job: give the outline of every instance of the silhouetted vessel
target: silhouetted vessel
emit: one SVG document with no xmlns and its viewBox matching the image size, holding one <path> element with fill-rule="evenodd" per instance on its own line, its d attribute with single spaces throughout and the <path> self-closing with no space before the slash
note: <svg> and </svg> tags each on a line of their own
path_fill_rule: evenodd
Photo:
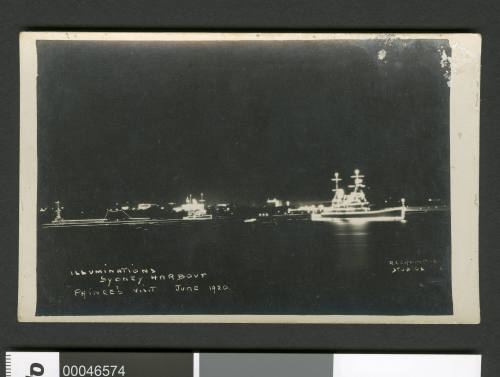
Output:
<svg viewBox="0 0 500 377">
<path fill-rule="evenodd" d="M 324 207 L 318 212 L 311 215 L 312 221 L 348 221 L 352 220 L 367 221 L 404 221 L 406 209 L 405 200 L 401 198 L 401 206 L 395 207 L 391 207 L 375 210 L 372 209 L 370 204 L 367 200 L 363 189 L 365 186 L 363 183 L 364 176 L 359 174 L 359 170 L 356 169 L 353 176 L 354 184 L 347 186 L 353 189 L 350 193 L 346 193 L 343 189 L 339 187 L 340 178 L 337 172 L 332 179 L 335 183 L 335 187 L 333 190 L 335 193 L 330 206 Z"/>
<path fill-rule="evenodd" d="M 263 222 L 272 222 L 274 223 L 283 221 L 302 220 L 310 220 L 310 214 L 306 211 L 291 208 L 289 200 L 284 202 L 276 198 L 271 199 L 267 199 L 266 206 L 262 207 L 259 211 L 256 220 Z M 251 219 L 247 219 L 246 222 L 250 222 Z"/>
</svg>

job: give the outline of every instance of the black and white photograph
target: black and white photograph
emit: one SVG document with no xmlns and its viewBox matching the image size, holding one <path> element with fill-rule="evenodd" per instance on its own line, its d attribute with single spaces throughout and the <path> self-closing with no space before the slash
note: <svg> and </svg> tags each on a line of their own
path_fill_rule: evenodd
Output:
<svg viewBox="0 0 500 377">
<path fill-rule="evenodd" d="M 21 96 L 19 321 L 366 323 L 479 323 L 479 302 L 477 247 L 479 151 L 479 94 L 480 36 L 471 34 L 148 33 L 25 32 L 21 34 Z"/>
</svg>

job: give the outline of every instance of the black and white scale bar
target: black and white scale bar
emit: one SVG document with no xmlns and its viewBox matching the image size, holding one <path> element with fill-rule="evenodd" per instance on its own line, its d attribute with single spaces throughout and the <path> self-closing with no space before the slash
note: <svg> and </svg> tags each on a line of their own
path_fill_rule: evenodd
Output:
<svg viewBox="0 0 500 377">
<path fill-rule="evenodd" d="M 11 377 L 12 373 L 11 366 L 11 355 L 8 353 L 7 352 L 5 357 L 6 367 L 6 371 L 5 373 L 6 377 Z"/>
</svg>

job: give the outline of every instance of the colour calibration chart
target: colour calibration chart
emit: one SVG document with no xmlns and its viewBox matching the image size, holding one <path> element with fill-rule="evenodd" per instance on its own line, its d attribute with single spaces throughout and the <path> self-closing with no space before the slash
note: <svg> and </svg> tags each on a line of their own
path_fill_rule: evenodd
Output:
<svg viewBox="0 0 500 377">
<path fill-rule="evenodd" d="M 6 377 L 138 377 L 151 376 L 174 377 L 368 377 L 435 377 L 481 377 L 481 355 L 475 355 L 358 354 L 292 353 L 181 353 L 158 352 L 6 352 Z"/>
</svg>

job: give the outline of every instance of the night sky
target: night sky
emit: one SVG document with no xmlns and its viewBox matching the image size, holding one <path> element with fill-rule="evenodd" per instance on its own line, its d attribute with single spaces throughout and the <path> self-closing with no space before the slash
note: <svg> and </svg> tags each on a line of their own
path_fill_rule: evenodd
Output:
<svg viewBox="0 0 500 377">
<path fill-rule="evenodd" d="M 259 204 L 273 196 L 292 201 L 328 201 L 331 197 L 331 176 L 338 170 L 346 185 L 355 167 L 366 173 L 368 199 L 376 202 L 388 197 L 407 198 L 410 204 L 424 201 L 427 197 L 448 199 L 449 193 L 449 92 L 445 67 L 441 63 L 443 49 L 450 56 L 449 44 L 443 40 L 389 41 L 186 42 L 112 42 L 38 41 L 38 101 L 39 207 L 60 199 L 66 206 L 105 207 L 114 202 L 180 202 L 189 194 L 204 192 L 208 202 L 235 202 L 243 204 Z"/>
</svg>

